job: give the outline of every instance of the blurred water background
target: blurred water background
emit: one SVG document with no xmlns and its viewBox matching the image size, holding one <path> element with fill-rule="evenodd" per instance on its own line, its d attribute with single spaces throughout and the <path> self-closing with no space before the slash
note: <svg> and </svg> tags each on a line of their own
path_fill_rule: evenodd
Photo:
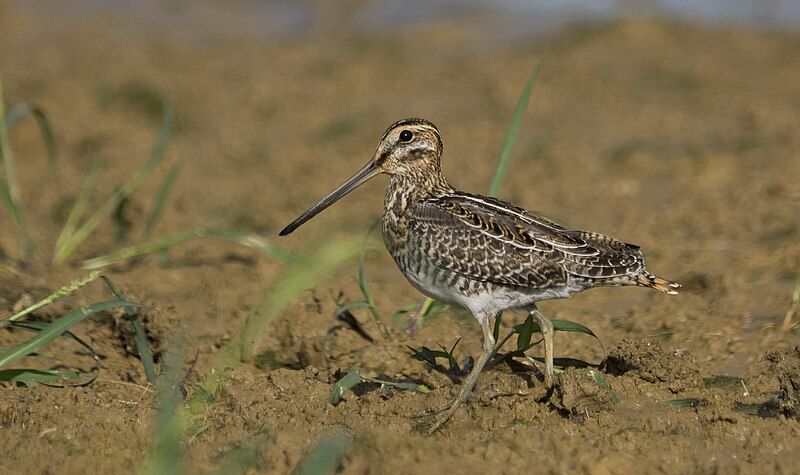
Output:
<svg viewBox="0 0 800 475">
<path fill-rule="evenodd" d="M 530 1 L 520 0 L 359 0 L 337 1 L 285 0 L 264 1 L 242 0 L 169 0 L 165 1 L 115 0 L 62 0 L 45 2 L 14 1 L 15 9 L 33 19 L 66 22 L 83 15 L 110 15 L 124 18 L 132 29 L 142 34 L 179 36 L 189 39 L 206 39 L 243 32 L 267 37 L 315 34 L 319 31 L 357 33 L 401 33 L 421 27 L 469 27 L 472 38 L 490 46 L 493 42 L 523 39 L 548 33 L 571 24 L 600 23 L 635 17 L 655 17 L 670 21 L 725 27 L 742 27 L 765 30 L 800 31 L 800 1 L 794 0 L 591 0 Z"/>
</svg>

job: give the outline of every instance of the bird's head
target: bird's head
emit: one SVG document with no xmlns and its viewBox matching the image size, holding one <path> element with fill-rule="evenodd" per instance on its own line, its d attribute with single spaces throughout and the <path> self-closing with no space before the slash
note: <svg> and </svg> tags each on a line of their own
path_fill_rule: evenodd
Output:
<svg viewBox="0 0 800 475">
<path fill-rule="evenodd" d="M 401 120 L 391 125 L 384 133 L 372 159 L 360 170 L 349 179 L 279 232 L 281 236 L 287 235 L 359 186 L 378 174 L 399 175 L 421 175 L 429 173 L 440 174 L 440 160 L 443 148 L 443 143 L 436 125 L 424 119 L 413 118 Z"/>
<path fill-rule="evenodd" d="M 438 170 L 443 148 L 443 143 L 437 127 L 432 123 L 424 119 L 413 118 L 411 119 L 404 119 L 393 124 L 386 130 L 377 148 L 372 160 L 379 172 L 391 175 L 400 174 L 412 174 L 424 172 L 433 168 Z"/>
</svg>

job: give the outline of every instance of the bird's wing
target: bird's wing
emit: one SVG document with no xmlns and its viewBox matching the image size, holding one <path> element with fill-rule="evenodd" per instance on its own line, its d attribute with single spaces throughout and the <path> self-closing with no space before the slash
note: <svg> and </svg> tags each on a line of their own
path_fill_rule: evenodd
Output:
<svg viewBox="0 0 800 475">
<path fill-rule="evenodd" d="M 533 288 L 545 288 L 568 283 L 571 279 L 600 280 L 641 273 L 644 269 L 644 262 L 637 246 L 627 244 L 599 234 L 568 229 L 550 220 L 498 199 L 459 192 L 415 203 L 410 224 L 412 236 L 418 247 L 437 267 L 448 269 L 473 279 L 506 285 Z"/>
</svg>

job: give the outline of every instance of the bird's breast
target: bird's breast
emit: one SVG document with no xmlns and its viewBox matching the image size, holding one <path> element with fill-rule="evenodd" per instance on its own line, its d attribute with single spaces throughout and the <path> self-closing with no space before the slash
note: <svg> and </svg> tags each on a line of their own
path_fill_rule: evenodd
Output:
<svg viewBox="0 0 800 475">
<path fill-rule="evenodd" d="M 403 253 L 409 240 L 410 202 L 411 198 L 406 187 L 396 183 L 395 184 L 393 179 L 386 191 L 382 221 L 382 232 L 385 244 L 391 255 L 397 260 L 398 256 Z"/>
</svg>

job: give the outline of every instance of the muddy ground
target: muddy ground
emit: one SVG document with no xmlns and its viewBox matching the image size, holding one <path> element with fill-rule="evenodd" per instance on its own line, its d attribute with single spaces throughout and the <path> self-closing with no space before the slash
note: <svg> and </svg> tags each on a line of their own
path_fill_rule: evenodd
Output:
<svg viewBox="0 0 800 475">
<path fill-rule="evenodd" d="M 558 334 L 556 355 L 598 363 L 610 389 L 598 385 L 585 369 L 567 369 L 549 400 L 502 394 L 541 386 L 539 374 L 514 372 L 506 365 L 493 366 L 480 378 L 475 397 L 441 433 L 429 437 L 420 430 L 426 420 L 408 417 L 443 404 L 455 390 L 453 379 L 412 358 L 407 346 L 448 346 L 463 338 L 455 353 L 459 361 L 480 349 L 480 329 L 464 314 L 451 309 L 432 318 L 412 337 L 390 322 L 392 312 L 419 300 L 382 249 L 368 254 L 366 267 L 377 304 L 392 333 L 383 340 L 365 312 L 353 311 L 373 343 L 333 319 L 337 305 L 359 298 L 356 261 L 349 262 L 272 321 L 256 364 L 235 365 L 182 445 L 184 464 L 191 472 L 216 470 L 231 448 L 255 447 L 257 473 L 291 471 L 316 442 L 339 433 L 352 439 L 340 467 L 343 472 L 587 472 L 800 472 L 799 332 L 780 330 L 800 264 L 800 35 L 718 27 L 713 29 L 646 19 L 565 27 L 549 35 L 498 42 L 474 35 L 471 22 L 432 22 L 390 33 L 351 30 L 332 14 L 298 35 L 265 36 L 257 31 L 201 29 L 214 21 L 200 12 L 170 12 L 170 21 L 149 29 L 108 11 L 59 14 L 3 2 L 0 6 L 0 67 L 7 104 L 30 100 L 45 108 L 56 130 L 62 160 L 55 185 L 42 186 L 43 152 L 34 123 L 28 120 L 12 129 L 27 214 L 42 242 L 40 254 L 31 266 L 18 265 L 11 219 L 0 213 L 0 314 L 6 314 L 87 273 L 75 265 L 51 266 L 49 253 L 84 178 L 98 156 L 106 160 L 93 206 L 143 164 L 160 121 L 159 100 L 164 92 L 175 102 L 176 128 L 168 151 L 170 160 L 187 159 L 156 236 L 201 223 L 258 233 L 297 253 L 334 237 L 362 237 L 381 210 L 383 179 L 376 179 L 286 239 L 275 236 L 283 225 L 368 160 L 385 126 L 405 116 L 424 116 L 438 124 L 446 140 L 445 173 L 461 189 L 479 192 L 486 189 L 514 105 L 531 69 L 548 51 L 502 197 L 555 216 L 570 226 L 600 231 L 643 246 L 651 271 L 685 284 L 677 297 L 636 288 L 593 290 L 569 300 L 541 304 L 547 315 L 591 326 L 608 352 L 586 335 Z M 0 471 L 7 473 L 123 473 L 136 471 L 151 452 L 158 396 L 147 381 L 122 325 L 109 314 L 75 328 L 99 352 L 103 369 L 97 382 L 82 388 L 0 386 Z M 153 257 L 106 271 L 130 298 L 149 305 L 146 323 L 158 351 L 181 345 L 189 374 L 184 386 L 189 395 L 286 265 L 250 249 L 213 241 L 195 241 L 172 250 L 166 264 Z M 145 182 L 125 209 L 130 228 L 115 244 L 113 227 L 104 224 L 72 261 L 138 242 L 159 178 Z M 422 383 L 433 389 L 428 395 L 361 385 L 335 408 L 326 401 L 335 378 L 356 367 L 367 375 Z M 96 285 L 34 315 L 43 320 L 108 296 Z M 86 357 L 68 343 L 57 342 L 46 353 L 69 366 L 86 367 Z M 0 348 L 24 337 L 3 329 Z M 522 318 L 508 315 L 504 331 Z M 195 15 L 188 26 L 174 19 Z M 687 408 L 667 404 L 679 398 Z"/>
</svg>

